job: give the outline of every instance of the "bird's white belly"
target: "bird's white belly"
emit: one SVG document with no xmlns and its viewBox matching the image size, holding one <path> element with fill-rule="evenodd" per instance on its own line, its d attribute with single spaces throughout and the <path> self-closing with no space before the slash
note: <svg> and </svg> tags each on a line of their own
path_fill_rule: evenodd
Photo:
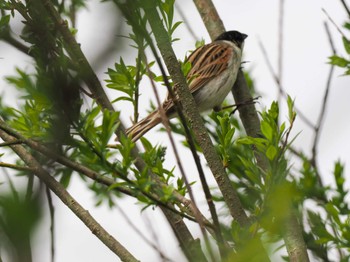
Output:
<svg viewBox="0 0 350 262">
<path fill-rule="evenodd" d="M 194 98 L 197 104 L 198 108 L 200 112 L 206 111 L 214 108 L 220 106 L 232 88 L 237 76 L 237 71 L 227 71 L 227 73 L 215 78 L 209 82 L 206 86 L 199 90 L 194 94 Z"/>
</svg>

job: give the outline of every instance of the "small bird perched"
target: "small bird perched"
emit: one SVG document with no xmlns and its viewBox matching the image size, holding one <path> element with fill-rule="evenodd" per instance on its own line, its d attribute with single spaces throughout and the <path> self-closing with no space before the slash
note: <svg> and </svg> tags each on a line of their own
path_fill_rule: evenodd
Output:
<svg viewBox="0 0 350 262">
<path fill-rule="evenodd" d="M 237 31 L 227 31 L 220 35 L 211 43 L 198 48 L 189 56 L 187 61 L 191 62 L 191 68 L 187 76 L 189 83 L 189 88 L 200 112 L 206 111 L 211 109 L 218 110 L 233 86 L 236 80 L 238 71 L 241 65 L 242 52 L 246 35 Z M 147 132 L 162 121 L 159 108 L 151 113 L 145 118 L 126 130 L 127 135 L 135 142 Z M 176 110 L 173 102 L 170 96 L 168 95 L 162 106 L 168 118 L 173 118 L 177 116 Z"/>
</svg>

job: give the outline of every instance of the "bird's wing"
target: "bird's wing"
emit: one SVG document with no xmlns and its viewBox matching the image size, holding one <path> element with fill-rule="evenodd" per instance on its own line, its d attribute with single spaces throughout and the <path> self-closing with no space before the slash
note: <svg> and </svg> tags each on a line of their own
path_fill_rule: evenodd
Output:
<svg viewBox="0 0 350 262">
<path fill-rule="evenodd" d="M 187 76 L 187 80 L 189 81 L 189 88 L 192 94 L 198 90 L 209 82 L 214 78 L 224 71 L 228 67 L 233 55 L 234 55 L 233 48 L 230 44 L 221 41 L 219 42 L 214 42 L 203 46 L 197 49 L 189 56 L 187 60 L 191 63 L 191 68 Z M 167 112 L 173 106 L 173 102 L 169 94 L 167 98 L 163 103 L 163 107 Z M 175 98 L 178 98 L 177 94 Z"/>
<path fill-rule="evenodd" d="M 233 53 L 233 49 L 231 45 L 223 42 L 215 42 L 210 44 L 205 45 L 197 49 L 189 56 L 188 60 L 192 66 L 187 76 L 187 80 L 189 81 L 189 86 L 191 93 L 194 93 L 213 79 L 227 69 L 232 58 Z"/>
</svg>

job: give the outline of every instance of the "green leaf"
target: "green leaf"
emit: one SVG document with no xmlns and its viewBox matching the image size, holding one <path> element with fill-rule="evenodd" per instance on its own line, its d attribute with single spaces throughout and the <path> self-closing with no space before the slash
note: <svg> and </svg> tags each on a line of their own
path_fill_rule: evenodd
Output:
<svg viewBox="0 0 350 262">
<path fill-rule="evenodd" d="M 267 150 L 266 153 L 266 157 L 267 155 L 268 159 L 272 161 L 275 157 L 277 153 L 277 149 L 272 145 L 270 145 Z"/>
<path fill-rule="evenodd" d="M 273 139 L 273 130 L 269 123 L 266 121 L 262 121 L 261 124 L 261 130 L 263 134 L 267 139 L 267 140 L 272 141 Z"/>
<path fill-rule="evenodd" d="M 339 212 L 332 203 L 327 203 L 325 206 L 326 211 L 328 212 L 337 224 L 341 224 L 339 216 Z"/>
<path fill-rule="evenodd" d="M 330 59 L 329 63 L 337 66 L 345 68 L 346 67 L 350 64 L 350 61 L 349 61 L 344 58 L 343 58 L 335 55 L 328 58 Z"/>
<path fill-rule="evenodd" d="M 294 101 L 288 94 L 287 102 L 288 108 L 288 112 L 289 120 L 292 121 L 294 120 L 295 116 L 296 115 L 294 109 L 293 111 L 294 107 Z"/>
<path fill-rule="evenodd" d="M 346 22 L 347 23 L 344 23 L 343 27 L 349 30 L 350 30 L 350 23 Z"/>
<path fill-rule="evenodd" d="M 10 15 L 4 15 L 6 16 L 2 16 L 0 20 L 0 31 L 5 27 L 7 27 L 9 23 L 10 19 Z"/>
<path fill-rule="evenodd" d="M 344 47 L 348 55 L 349 53 L 350 55 L 350 42 L 347 38 L 343 37 L 342 38 Z"/>
</svg>

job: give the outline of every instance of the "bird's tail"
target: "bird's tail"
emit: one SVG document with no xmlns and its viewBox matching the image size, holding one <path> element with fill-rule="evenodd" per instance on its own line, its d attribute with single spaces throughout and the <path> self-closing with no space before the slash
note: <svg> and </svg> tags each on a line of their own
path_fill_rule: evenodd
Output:
<svg viewBox="0 0 350 262">
<path fill-rule="evenodd" d="M 146 117 L 126 130 L 126 134 L 130 137 L 131 137 L 134 142 L 136 141 L 151 129 L 155 126 L 159 124 L 161 120 L 158 109 L 157 111 L 154 111 Z"/>
</svg>

